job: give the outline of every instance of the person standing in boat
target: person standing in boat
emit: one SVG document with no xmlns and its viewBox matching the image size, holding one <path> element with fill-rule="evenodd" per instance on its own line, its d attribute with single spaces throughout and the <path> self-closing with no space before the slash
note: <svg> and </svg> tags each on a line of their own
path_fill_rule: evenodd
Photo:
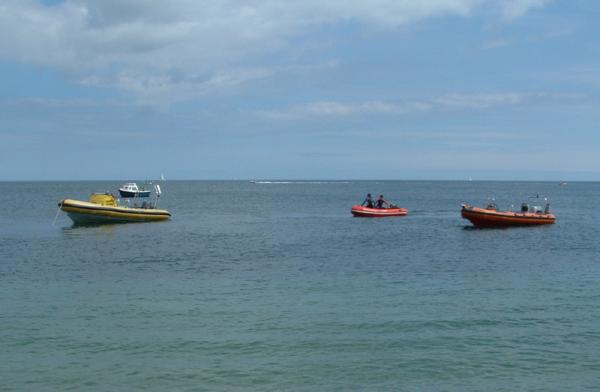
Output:
<svg viewBox="0 0 600 392">
<path fill-rule="evenodd" d="M 365 206 L 368 208 L 374 208 L 374 205 L 372 197 L 370 193 L 368 193 L 367 196 L 361 205 L 361 206 Z"/>
<path fill-rule="evenodd" d="M 385 200 L 382 194 L 381 196 L 380 194 L 379 198 L 376 203 L 376 208 L 381 209 L 382 209 L 386 208 L 390 206 L 390 203 Z"/>
</svg>

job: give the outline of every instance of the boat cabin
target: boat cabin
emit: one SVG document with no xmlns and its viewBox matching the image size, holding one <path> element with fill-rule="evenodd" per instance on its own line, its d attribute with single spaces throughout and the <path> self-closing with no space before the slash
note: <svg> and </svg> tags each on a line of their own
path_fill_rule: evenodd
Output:
<svg viewBox="0 0 600 392">
<path fill-rule="evenodd" d="M 522 203 L 521 208 L 521 212 L 524 213 L 528 213 L 545 214 L 549 214 L 550 212 L 550 204 L 546 203 L 544 209 L 543 207 L 543 210 L 541 206 L 530 206 L 530 205 L 526 203 Z"/>
<path fill-rule="evenodd" d="M 140 190 L 136 183 L 125 183 L 121 189 L 125 191 L 135 192 L 139 192 Z"/>
<path fill-rule="evenodd" d="M 95 193 L 90 196 L 90 201 L 91 203 L 100 205 L 105 206 L 117 206 L 117 202 L 113 194 L 107 193 Z"/>
</svg>

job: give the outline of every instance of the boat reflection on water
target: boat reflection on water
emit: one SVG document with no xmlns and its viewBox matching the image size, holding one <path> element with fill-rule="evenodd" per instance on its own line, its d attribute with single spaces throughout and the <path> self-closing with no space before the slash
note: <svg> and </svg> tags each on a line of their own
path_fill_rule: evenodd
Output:
<svg viewBox="0 0 600 392">
<path fill-rule="evenodd" d="M 62 232 L 66 237 L 75 239 L 77 238 L 95 236 L 110 237 L 116 235 L 119 224 L 106 224 L 108 223 L 100 224 L 84 224 L 86 223 L 76 224 L 75 223 L 70 226 L 62 228 Z"/>
</svg>

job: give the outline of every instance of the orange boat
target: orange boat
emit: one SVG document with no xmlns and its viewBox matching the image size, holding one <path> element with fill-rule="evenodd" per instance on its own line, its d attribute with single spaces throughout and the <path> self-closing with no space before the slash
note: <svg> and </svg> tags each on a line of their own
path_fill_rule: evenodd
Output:
<svg viewBox="0 0 600 392">
<path fill-rule="evenodd" d="M 475 227 L 482 228 L 540 225 L 549 224 L 554 224 L 556 220 L 556 216 L 549 212 L 549 204 L 546 205 L 543 211 L 538 207 L 531 207 L 525 203 L 522 206 L 520 212 L 506 211 L 498 211 L 495 204 L 491 203 L 485 208 L 474 207 L 467 204 L 462 204 L 461 214 L 463 218 L 469 220 Z"/>
<path fill-rule="evenodd" d="M 351 210 L 352 214 L 357 217 L 380 217 L 399 216 L 403 216 L 407 215 L 408 211 L 406 208 L 400 208 L 395 206 L 388 208 L 370 208 L 358 205 L 354 205 Z"/>
</svg>

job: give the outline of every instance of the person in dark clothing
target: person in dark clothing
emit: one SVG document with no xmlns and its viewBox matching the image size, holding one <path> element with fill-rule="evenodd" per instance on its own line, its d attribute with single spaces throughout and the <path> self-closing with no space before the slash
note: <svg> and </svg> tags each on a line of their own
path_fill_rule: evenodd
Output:
<svg viewBox="0 0 600 392">
<path fill-rule="evenodd" d="M 373 200 L 371 194 L 369 193 L 368 192 L 367 196 L 361 205 L 361 206 L 365 206 L 368 208 L 374 208 Z"/>
<path fill-rule="evenodd" d="M 380 194 L 379 198 L 376 203 L 376 208 L 380 209 L 387 208 L 384 206 L 390 206 L 390 203 L 385 200 L 382 194 L 381 196 Z"/>
</svg>

